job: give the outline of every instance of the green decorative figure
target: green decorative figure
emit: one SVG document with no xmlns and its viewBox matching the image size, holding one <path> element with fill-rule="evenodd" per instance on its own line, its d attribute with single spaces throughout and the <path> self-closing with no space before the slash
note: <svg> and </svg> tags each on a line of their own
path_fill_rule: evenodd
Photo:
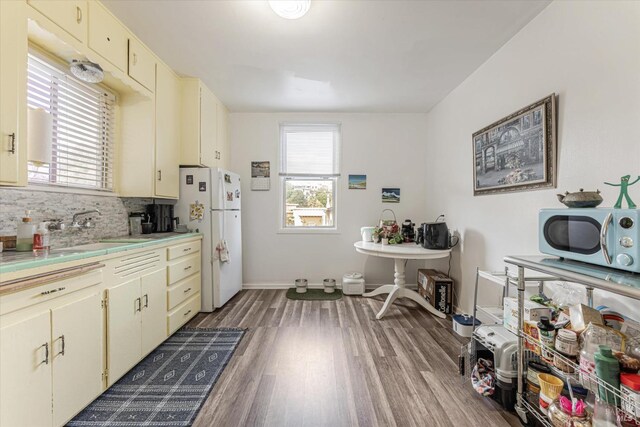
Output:
<svg viewBox="0 0 640 427">
<path fill-rule="evenodd" d="M 614 208 L 619 209 L 622 207 L 622 203 L 623 197 L 626 199 L 629 209 L 635 209 L 636 206 L 628 194 L 628 187 L 640 181 L 640 176 L 635 180 L 633 182 L 629 182 L 630 178 L 630 175 L 625 175 L 620 178 L 620 184 L 614 184 L 606 182 L 604 183 L 607 185 L 620 187 L 620 194 L 614 207 Z"/>
</svg>

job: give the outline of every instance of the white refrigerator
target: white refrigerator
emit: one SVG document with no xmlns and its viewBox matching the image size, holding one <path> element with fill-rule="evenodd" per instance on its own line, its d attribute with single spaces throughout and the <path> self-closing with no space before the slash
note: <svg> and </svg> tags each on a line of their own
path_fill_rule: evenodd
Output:
<svg viewBox="0 0 640 427">
<path fill-rule="evenodd" d="M 186 224 L 189 230 L 196 230 L 203 234 L 202 247 L 201 293 L 202 301 L 201 312 L 211 312 L 222 306 L 242 289 L 242 258 L 240 176 L 232 172 L 217 168 L 180 168 L 180 197 L 173 214 L 178 217 L 181 224 Z"/>
</svg>

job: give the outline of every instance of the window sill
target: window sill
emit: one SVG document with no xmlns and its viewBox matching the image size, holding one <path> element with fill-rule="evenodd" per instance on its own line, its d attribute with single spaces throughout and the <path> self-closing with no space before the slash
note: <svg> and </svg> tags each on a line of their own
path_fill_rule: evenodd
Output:
<svg viewBox="0 0 640 427">
<path fill-rule="evenodd" d="M 305 234 L 309 235 L 316 234 L 341 234 L 338 228 L 280 228 L 277 232 L 277 234 Z"/>
<path fill-rule="evenodd" d="M 114 192 L 93 190 L 87 189 L 68 187 L 59 187 L 55 186 L 39 185 L 29 184 L 25 187 L 0 187 L 3 189 L 7 189 L 29 191 L 45 192 L 56 193 L 67 193 L 88 195 L 108 197 L 118 197 L 118 194 Z"/>
</svg>

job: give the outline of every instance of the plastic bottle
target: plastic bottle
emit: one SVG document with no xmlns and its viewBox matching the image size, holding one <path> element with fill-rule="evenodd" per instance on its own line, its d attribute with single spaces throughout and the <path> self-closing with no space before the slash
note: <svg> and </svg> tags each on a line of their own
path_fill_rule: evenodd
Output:
<svg viewBox="0 0 640 427">
<path fill-rule="evenodd" d="M 45 222 L 40 223 L 38 228 L 33 236 L 33 251 L 34 255 L 39 256 L 48 254 L 50 246 L 49 241 L 49 236 L 50 234 L 47 228 L 47 223 Z"/>
<path fill-rule="evenodd" d="M 541 355 L 544 360 L 551 364 L 553 363 L 554 357 L 553 352 L 547 349 L 554 350 L 554 345 L 556 332 L 555 327 L 549 320 L 548 316 L 541 316 L 537 326 L 540 332 L 540 341 L 542 345 L 541 351 Z"/>
<path fill-rule="evenodd" d="M 599 395 L 600 399 L 607 403 L 615 406 L 619 405 L 620 373 L 620 368 L 619 361 L 613 356 L 611 348 L 605 345 L 599 345 L 599 348 L 594 357 L 596 368 L 596 374 L 600 382 L 605 382 L 618 393 L 614 393 L 603 385 L 599 385 Z"/>
<path fill-rule="evenodd" d="M 35 225 L 32 221 L 29 209 L 25 213 L 25 217 L 22 218 L 22 222 L 18 223 L 17 228 L 16 251 L 25 252 L 32 250 L 33 241 L 33 237 L 35 230 Z"/>
</svg>

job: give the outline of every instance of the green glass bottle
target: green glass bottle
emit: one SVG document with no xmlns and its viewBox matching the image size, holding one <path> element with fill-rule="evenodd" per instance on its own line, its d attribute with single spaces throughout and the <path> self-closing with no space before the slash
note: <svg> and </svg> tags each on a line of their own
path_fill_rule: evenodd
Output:
<svg viewBox="0 0 640 427">
<path fill-rule="evenodd" d="M 599 395 L 600 399 L 612 405 L 618 406 L 619 405 L 620 373 L 620 368 L 619 361 L 613 356 L 611 348 L 605 345 L 599 345 L 599 350 L 595 353 L 594 358 L 596 369 L 596 374 L 599 380 L 606 383 L 618 393 L 615 393 L 601 384 L 599 386 Z"/>
</svg>

